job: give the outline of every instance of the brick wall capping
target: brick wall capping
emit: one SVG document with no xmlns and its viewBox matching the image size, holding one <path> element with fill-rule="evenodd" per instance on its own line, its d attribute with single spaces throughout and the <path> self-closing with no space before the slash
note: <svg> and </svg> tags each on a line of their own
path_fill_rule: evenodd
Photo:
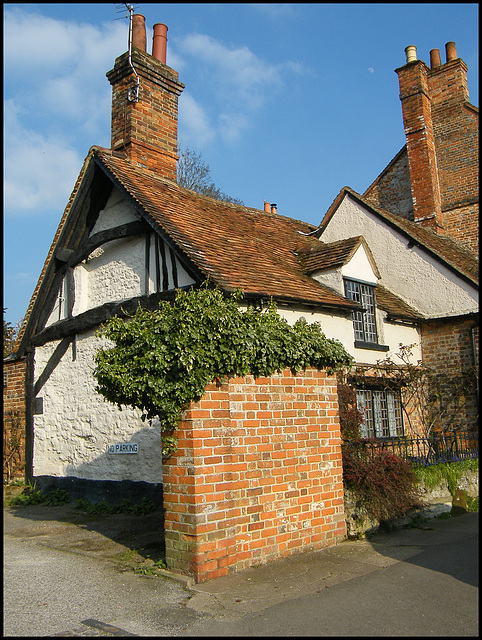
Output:
<svg viewBox="0 0 482 640">
<path fill-rule="evenodd" d="M 408 69 L 412 69 L 418 66 L 423 67 L 426 72 L 431 75 L 434 75 L 445 72 L 449 69 L 453 68 L 457 66 L 461 66 L 463 70 L 467 72 L 468 68 L 465 62 L 461 58 L 457 58 L 457 59 L 447 62 L 437 67 L 431 68 L 422 60 L 416 60 L 401 66 L 395 69 L 394 72 L 398 74 L 401 71 Z"/>
<path fill-rule="evenodd" d="M 402 72 L 406 70 L 413 70 L 416 66 L 420 66 L 421 68 L 427 72 L 430 72 L 430 68 L 427 65 L 423 60 L 418 59 L 412 62 L 406 64 L 399 67 L 394 70 L 397 74 L 402 71 Z"/>
<path fill-rule="evenodd" d="M 150 55 L 138 49 L 134 49 L 131 56 L 132 63 L 138 75 L 177 95 L 181 94 L 185 86 L 182 82 L 179 81 L 177 72 Z M 133 73 L 129 62 L 128 51 L 116 59 L 113 69 L 105 74 L 112 86 Z"/>
</svg>

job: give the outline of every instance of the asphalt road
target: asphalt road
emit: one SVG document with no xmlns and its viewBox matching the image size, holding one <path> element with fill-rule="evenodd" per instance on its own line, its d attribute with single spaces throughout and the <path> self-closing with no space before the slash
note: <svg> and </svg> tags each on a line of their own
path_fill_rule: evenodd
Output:
<svg viewBox="0 0 482 640">
<path fill-rule="evenodd" d="M 4 541 L 4 636 L 243 636 L 478 636 L 478 512 L 446 520 L 433 520 L 422 529 L 408 529 L 374 537 L 370 540 L 341 543 L 336 547 L 283 560 L 203 584 L 186 586 L 169 578 L 141 576 L 121 567 L 100 551 L 107 537 L 90 529 L 87 543 L 69 547 L 56 542 L 60 530 L 49 526 L 43 529 L 37 518 L 29 529 L 27 517 L 13 518 L 7 513 Z M 71 523 L 73 539 L 80 525 Z M 66 523 L 62 529 L 64 538 L 69 535 Z"/>
</svg>

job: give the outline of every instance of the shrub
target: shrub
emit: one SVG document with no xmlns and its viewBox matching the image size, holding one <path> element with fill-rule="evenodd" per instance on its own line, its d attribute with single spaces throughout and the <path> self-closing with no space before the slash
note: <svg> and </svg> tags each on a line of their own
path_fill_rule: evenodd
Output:
<svg viewBox="0 0 482 640">
<path fill-rule="evenodd" d="M 370 516 L 376 518 L 382 522 L 399 517 L 419 507 L 420 503 L 416 476 L 410 464 L 393 454 L 382 450 L 372 455 L 364 452 L 358 447 L 345 444 L 343 448 L 343 477 L 345 486 L 354 493 L 359 505 L 365 509 Z"/>
</svg>

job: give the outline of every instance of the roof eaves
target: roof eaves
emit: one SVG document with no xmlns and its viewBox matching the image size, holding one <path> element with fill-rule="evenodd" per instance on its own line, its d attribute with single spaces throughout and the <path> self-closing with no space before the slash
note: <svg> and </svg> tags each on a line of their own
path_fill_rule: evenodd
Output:
<svg viewBox="0 0 482 640">
<path fill-rule="evenodd" d="M 21 358 L 24 354 L 26 344 L 30 336 L 30 327 L 32 315 L 42 290 L 47 273 L 51 267 L 55 256 L 55 250 L 60 239 L 66 222 L 70 212 L 74 206 L 84 180 L 87 174 L 95 152 L 95 147 L 91 147 L 85 159 L 58 226 L 33 293 L 31 298 L 16 341 L 14 354 Z"/>
</svg>

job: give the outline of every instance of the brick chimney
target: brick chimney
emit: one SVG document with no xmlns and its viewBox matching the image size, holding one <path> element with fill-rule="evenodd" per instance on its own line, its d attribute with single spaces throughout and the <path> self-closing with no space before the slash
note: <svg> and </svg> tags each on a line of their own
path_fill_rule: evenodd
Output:
<svg viewBox="0 0 482 640">
<path fill-rule="evenodd" d="M 406 138 L 414 217 L 415 221 L 437 232 L 452 235 L 456 234 L 457 221 L 455 212 L 448 216 L 449 211 L 468 204 L 478 196 L 478 151 L 474 155 L 476 133 L 472 115 L 467 112 L 469 97 L 467 81 L 467 66 L 457 55 L 454 41 L 445 45 L 447 62 L 441 63 L 439 49 L 430 50 L 430 68 L 422 61 L 417 59 L 416 48 L 412 45 L 406 48 L 407 64 L 396 70 L 399 80 L 403 119 Z"/>
<path fill-rule="evenodd" d="M 115 151 L 123 151 L 134 165 L 154 172 L 163 177 L 176 180 L 178 154 L 177 149 L 178 98 L 185 86 L 178 80 L 178 73 L 166 65 L 165 50 L 167 27 L 159 24 L 154 26 L 154 56 L 146 53 L 146 33 L 144 16 L 135 13 L 132 17 L 132 49 L 117 58 L 113 69 L 106 74 L 112 89 L 111 149 Z"/>
<path fill-rule="evenodd" d="M 414 216 L 414 220 L 423 226 L 427 226 L 438 232 L 442 232 L 441 199 L 433 128 L 429 82 L 429 75 L 430 71 L 424 62 L 416 58 L 416 48 L 411 45 L 406 48 L 407 64 L 396 70 L 399 80 L 404 129 L 407 142 L 407 148 Z"/>
</svg>

